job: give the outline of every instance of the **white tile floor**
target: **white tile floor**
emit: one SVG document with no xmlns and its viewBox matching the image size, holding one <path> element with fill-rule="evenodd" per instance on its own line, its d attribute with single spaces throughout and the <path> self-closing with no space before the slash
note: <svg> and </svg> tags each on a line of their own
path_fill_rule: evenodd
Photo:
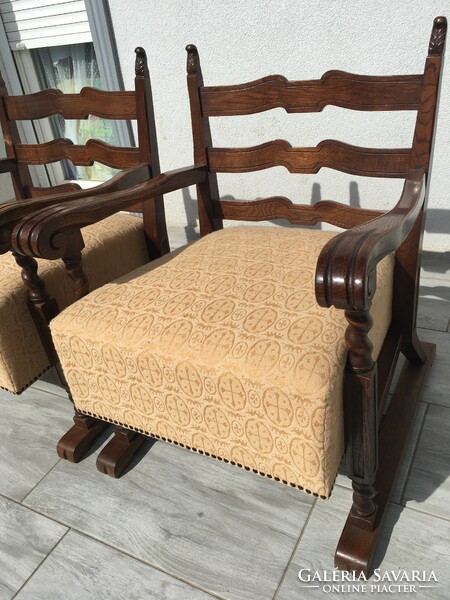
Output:
<svg viewBox="0 0 450 600">
<path fill-rule="evenodd" d="M 41 380 L 19 398 L 0 391 L 0 599 L 43 600 L 125 599 L 204 600 L 211 598 L 250 600 L 290 600 L 325 597 L 357 598 L 362 594 L 327 594 L 321 589 L 303 588 L 297 575 L 300 568 L 331 569 L 334 550 L 352 500 L 348 480 L 340 476 L 330 501 L 324 502 L 278 484 L 159 441 L 147 454 L 144 448 L 133 469 L 117 481 L 95 471 L 95 452 L 77 466 L 57 458 L 54 443 L 71 424 L 71 407 L 58 387 Z M 374 565 L 387 570 L 434 570 L 438 581 L 433 588 L 422 588 L 400 597 L 431 600 L 449 598 L 450 578 L 450 396 L 448 389 L 450 366 L 450 275 L 447 266 L 435 253 L 423 259 L 425 268 L 420 306 L 421 337 L 438 344 L 438 354 L 421 403 Z M 175 238 L 174 246 L 180 245 L 184 233 Z"/>
</svg>

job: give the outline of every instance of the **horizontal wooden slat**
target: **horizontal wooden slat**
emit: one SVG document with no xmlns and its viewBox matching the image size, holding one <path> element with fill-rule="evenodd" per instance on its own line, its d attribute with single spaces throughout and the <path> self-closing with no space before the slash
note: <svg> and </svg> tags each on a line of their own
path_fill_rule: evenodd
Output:
<svg viewBox="0 0 450 600">
<path fill-rule="evenodd" d="M 20 163 L 34 164 L 46 164 L 66 159 L 71 160 L 75 165 L 84 166 L 90 166 L 95 162 L 99 162 L 110 167 L 120 169 L 132 167 L 139 164 L 139 150 L 135 148 L 113 146 L 97 140 L 89 140 L 85 146 L 74 145 L 71 140 L 60 138 L 50 142 L 39 144 L 20 144 L 16 145 L 16 154 L 17 158 Z"/>
<path fill-rule="evenodd" d="M 62 14 L 37 18 L 33 18 L 19 21 L 16 20 L 4 23 L 6 31 L 9 37 L 14 33 L 27 31 L 30 36 L 33 35 L 33 30 L 50 27 L 54 28 L 69 24 L 86 22 L 88 21 L 86 12 L 83 8 L 81 11 L 76 13 Z"/>
<path fill-rule="evenodd" d="M 102 118 L 113 119 L 136 119 L 136 107 L 135 92 L 129 91 L 104 91 L 93 88 L 84 87 L 79 94 L 66 94 L 56 89 L 50 89 L 27 95 L 5 97 L 8 118 L 12 120 L 26 120 L 43 118 L 58 113 L 67 119 L 83 119 L 89 115 L 95 115 Z"/>
<path fill-rule="evenodd" d="M 383 214 L 379 211 L 356 208 L 332 201 L 320 201 L 313 205 L 295 204 L 286 197 L 277 196 L 253 201 L 229 200 L 219 200 L 214 203 L 215 216 L 231 220 L 260 221 L 278 219 L 284 219 L 293 224 L 308 225 L 314 225 L 320 222 L 326 222 L 345 229 L 357 226 L 367 222 Z"/>
<path fill-rule="evenodd" d="M 28 196 L 33 198 L 35 197 L 39 197 L 61 193 L 70 192 L 81 189 L 81 186 L 75 183 L 67 183 L 58 185 L 51 187 L 27 187 Z"/>
<path fill-rule="evenodd" d="M 71 23 L 54 27 L 47 27 L 28 30 L 27 29 L 8 33 L 8 41 L 11 43 L 23 42 L 28 47 L 33 47 L 26 43 L 35 41 L 37 44 L 39 39 L 47 37 L 51 35 L 63 36 L 76 35 L 80 33 L 86 33 L 90 32 L 89 24 L 86 19 L 83 22 Z"/>
<path fill-rule="evenodd" d="M 386 76 L 362 76 L 339 71 L 328 71 L 320 80 L 300 81 L 290 81 L 280 75 L 274 75 L 243 84 L 231 86 L 203 87 L 200 91 L 202 107 L 204 116 L 219 116 L 244 115 L 260 112 L 279 107 L 283 108 L 288 112 L 321 112 L 326 105 L 333 105 L 351 109 L 368 111 L 377 110 L 416 110 L 418 106 L 422 81 L 422 75 Z"/>
<path fill-rule="evenodd" d="M 358 147 L 334 140 L 326 140 L 319 143 L 317 147 L 305 148 L 293 148 L 286 140 L 275 140 L 258 146 L 243 148 L 208 148 L 208 163 L 212 172 L 236 173 L 254 171 L 282 165 L 292 173 L 316 173 L 322 168 L 326 167 L 356 175 L 388 177 L 407 177 L 411 149 L 378 149 Z"/>
<path fill-rule="evenodd" d="M 2 19 L 5 24 L 11 22 L 18 22 L 31 19 L 37 19 L 44 15 L 48 17 L 56 15 L 79 12 L 86 10 L 84 0 L 61 0 L 59 3 L 50 5 L 47 1 L 45 6 L 34 7 L 30 5 L 25 9 L 19 10 L 14 6 L 19 3 L 14 1 L 14 4 L 6 4 L 0 6 L 2 15 Z"/>
</svg>

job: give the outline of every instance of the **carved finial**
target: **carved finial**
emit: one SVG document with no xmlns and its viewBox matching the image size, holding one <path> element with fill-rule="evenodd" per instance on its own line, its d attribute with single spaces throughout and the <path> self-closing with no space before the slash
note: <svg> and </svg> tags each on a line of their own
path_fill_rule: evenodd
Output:
<svg viewBox="0 0 450 600">
<path fill-rule="evenodd" d="M 200 65 L 198 51 L 195 45 L 190 44 L 186 46 L 186 50 L 188 54 L 187 57 L 187 73 L 190 75 L 194 75 L 198 73 L 200 69 Z"/>
<path fill-rule="evenodd" d="M 438 55 L 442 54 L 444 48 L 447 29 L 447 19 L 443 16 L 439 16 L 434 19 L 433 27 L 430 39 L 429 48 L 429 54 L 434 55 Z"/>
<path fill-rule="evenodd" d="M 144 77 L 145 75 L 147 64 L 147 59 L 145 50 L 141 47 L 137 47 L 135 50 L 136 55 L 135 66 L 135 73 L 136 77 Z"/>
</svg>

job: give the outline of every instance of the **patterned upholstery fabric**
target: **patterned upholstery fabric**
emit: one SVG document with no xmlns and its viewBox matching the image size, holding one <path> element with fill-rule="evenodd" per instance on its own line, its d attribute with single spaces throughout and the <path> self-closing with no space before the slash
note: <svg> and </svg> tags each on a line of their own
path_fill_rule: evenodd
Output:
<svg viewBox="0 0 450 600">
<path fill-rule="evenodd" d="M 27 304 L 27 292 L 21 280 L 20 270 L 10 252 L 0 256 L 0 387 L 19 394 L 49 367 L 49 363 L 31 316 Z M 83 230 L 86 247 L 84 251 L 84 264 L 92 290 L 148 262 L 148 256 L 142 231 L 142 219 L 130 215 L 118 214 Z M 40 260 L 39 265 L 39 273 L 45 281 L 49 295 L 55 297 L 61 309 L 74 301 L 73 284 L 64 271 L 63 261 L 48 261 Z"/>
<path fill-rule="evenodd" d="M 51 324 L 52 333 L 77 408 L 87 414 L 98 416 L 305 489 L 325 498 L 330 494 L 343 451 L 342 387 L 346 352 L 344 338 L 346 323 L 343 311 L 319 308 L 314 297 L 314 277 L 318 253 L 334 233 L 301 229 L 243 226 L 226 229 L 209 235 L 158 264 L 153 263 L 94 292 L 64 311 Z M 388 257 L 379 265 L 377 291 L 373 304 L 374 325 L 370 334 L 377 356 L 391 319 L 393 256 Z"/>
</svg>

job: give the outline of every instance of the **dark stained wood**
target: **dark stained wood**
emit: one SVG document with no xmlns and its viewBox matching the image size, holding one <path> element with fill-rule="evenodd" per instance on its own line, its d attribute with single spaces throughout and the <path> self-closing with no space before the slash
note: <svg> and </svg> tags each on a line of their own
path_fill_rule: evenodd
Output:
<svg viewBox="0 0 450 600">
<path fill-rule="evenodd" d="M 188 80 L 194 143 L 195 166 L 159 175 L 121 193 L 116 192 L 44 208 L 16 224 L 12 236 L 13 247 L 20 254 L 51 259 L 78 255 L 84 245 L 80 228 L 125 208 L 139 197 L 148 198 L 193 184 L 198 185 L 199 215 L 203 235 L 220 226 L 222 218 L 237 218 L 251 221 L 270 218 L 286 218 L 294 223 L 314 224 L 320 220 L 336 224 L 348 230 L 332 238 L 322 249 L 317 263 L 315 288 L 318 305 L 344 310 L 348 324 L 345 337 L 348 352 L 344 378 L 345 469 L 352 480 L 353 503 L 336 552 L 335 563 L 338 568 L 368 573 L 416 406 L 434 357 L 435 346 L 419 342 L 416 329 L 416 317 L 421 245 L 427 203 L 442 58 L 445 43 L 446 19 L 439 16 L 434 22 L 424 75 L 386 78 L 367 78 L 345 74 L 328 74 L 323 82 L 289 82 L 277 76 L 231 88 L 204 88 L 196 46 L 188 46 Z M 323 142 L 316 148 L 292 148 L 287 142 L 280 140 L 252 148 L 213 148 L 207 116 L 213 114 L 245 114 L 225 111 L 257 111 L 272 107 L 271 102 L 284 102 L 287 111 L 299 108 L 306 97 L 311 110 L 320 110 L 323 102 L 368 110 L 386 110 L 388 106 L 404 109 L 417 108 L 418 113 L 412 149 L 393 150 L 358 148 L 330 140 Z M 326 165 L 356 174 L 406 177 L 400 200 L 393 209 L 384 213 L 346 208 L 330 201 L 319 202 L 314 206 L 295 206 L 285 197 L 275 197 L 249 202 L 219 200 L 214 172 L 242 172 L 281 164 L 293 172 L 315 172 Z M 384 256 L 396 252 L 393 294 L 393 319 L 377 362 L 373 360 L 371 343 L 368 335 L 372 326 L 371 305 L 376 289 L 376 267 Z M 102 471 L 117 474 L 131 461 L 134 446 L 142 441 L 121 429 L 98 465 Z M 409 359 L 401 375 L 386 415 L 383 411 L 400 351 Z M 349 92 L 352 77 L 356 87 Z M 298 89 L 288 90 L 291 83 Z"/>
<path fill-rule="evenodd" d="M 6 98 L 6 108 L 8 119 L 13 120 L 27 120 L 44 118 L 54 114 L 59 114 L 68 119 L 83 119 L 90 115 L 94 115 L 106 119 L 137 119 L 135 93 L 128 91 L 105 91 L 85 86 L 78 94 L 65 94 L 59 89 L 48 89 L 31 94 L 20 96 L 10 96 Z"/>
<path fill-rule="evenodd" d="M 86 166 L 91 166 L 96 161 L 113 168 L 120 169 L 129 168 L 140 164 L 138 148 L 129 148 L 114 146 L 98 140 L 94 139 L 89 140 L 85 145 L 77 145 L 68 139 L 59 138 L 49 142 L 38 144 L 16 144 L 16 154 L 18 162 L 35 165 L 40 164 L 46 164 L 66 159 L 71 160 L 75 165 Z"/>
<path fill-rule="evenodd" d="M 32 198 L 46 196 L 53 194 L 61 193 L 65 193 L 75 191 L 82 189 L 81 186 L 75 183 L 66 183 L 50 187 L 33 187 L 27 188 L 28 197 Z"/>
<path fill-rule="evenodd" d="M 333 140 L 324 140 L 315 147 L 311 148 L 293 148 L 286 140 L 276 140 L 256 146 L 245 148 L 209 148 L 208 153 L 209 168 L 214 172 L 233 173 L 249 172 L 283 165 L 291 173 L 316 173 L 322 168 L 326 167 L 357 175 L 381 177 L 407 177 L 411 149 L 384 149 L 362 148 Z"/>
<path fill-rule="evenodd" d="M 207 175 L 206 167 L 190 167 L 164 173 L 144 183 L 136 185 L 126 191 L 121 191 L 64 203 L 48 207 L 33 213 L 19 222 L 13 230 L 11 243 L 18 253 L 43 258 L 54 259 L 73 255 L 82 250 L 84 244 L 81 232 L 81 228 L 99 221 L 121 210 L 125 210 L 131 206 L 139 200 L 146 200 L 155 196 L 200 183 L 204 181 Z"/>
<path fill-rule="evenodd" d="M 3 158 L 5 159 L 0 159 L 0 173 L 4 173 L 16 171 L 17 169 L 17 162 L 15 158 Z"/>
<path fill-rule="evenodd" d="M 320 222 L 324 222 L 347 229 L 360 225 L 384 213 L 380 211 L 351 207 L 332 201 L 320 201 L 313 205 L 305 205 L 295 204 L 286 197 L 277 196 L 254 201 L 231 200 L 220 200 L 214 203 L 215 213 L 223 219 L 235 220 L 256 221 L 279 219 L 284 219 L 293 224 L 308 225 L 314 225 Z"/>
<path fill-rule="evenodd" d="M 413 228 L 423 206 L 425 193 L 425 177 L 423 171 L 412 171 L 406 180 L 401 197 L 394 209 L 371 221 L 342 233 L 329 240 L 320 253 L 317 265 L 315 287 L 317 300 L 320 306 L 329 307 L 333 305 L 337 308 L 364 311 L 369 309 L 376 287 L 376 265 L 383 257 L 399 248 Z"/>
<path fill-rule="evenodd" d="M 139 151 L 139 162 L 149 164 L 150 177 L 157 177 L 160 173 L 160 168 L 156 129 L 151 86 L 147 57 L 144 49 L 139 47 L 134 50 L 136 54 L 135 69 L 135 86 Z M 150 258 L 157 258 L 169 252 L 170 248 L 166 224 L 164 202 L 162 194 L 149 199 L 142 205 L 145 237 Z"/>
<path fill-rule="evenodd" d="M 371 572 L 371 564 L 378 539 L 380 535 L 392 491 L 413 422 L 416 409 L 434 359 L 436 349 L 435 345 L 423 342 L 426 359 L 423 365 L 406 362 L 389 406 L 388 412 L 380 427 L 379 440 L 379 464 L 374 484 L 375 494 L 372 499 L 377 508 L 376 518 L 371 529 L 358 526 L 350 513 L 343 530 L 335 553 L 335 567 L 347 571 L 363 572 L 368 576 Z"/>
<path fill-rule="evenodd" d="M 63 436 L 57 443 L 57 453 L 60 458 L 63 458 L 75 463 L 79 462 L 91 448 L 94 441 L 103 431 L 109 427 L 109 423 L 87 416 L 81 414 L 75 410 L 74 420 L 74 424 Z"/>
<path fill-rule="evenodd" d="M 118 426 L 114 426 L 114 436 L 106 445 L 97 457 L 96 466 L 99 471 L 115 478 L 120 478 L 128 467 L 139 447 L 145 442 L 149 440 L 148 437 L 131 430 Z M 157 440 L 151 437 L 152 446 Z"/>
<path fill-rule="evenodd" d="M 202 113 L 200 94 L 200 89 L 203 85 L 203 76 L 201 70 L 199 55 L 195 45 L 187 45 L 186 49 L 187 53 L 187 82 L 191 113 L 191 119 L 194 149 L 194 160 L 196 165 L 207 165 L 207 151 L 212 145 L 211 133 L 208 119 Z M 217 178 L 214 173 L 209 172 L 206 180 L 197 185 L 197 200 L 200 230 L 201 235 L 205 235 L 223 227 L 222 220 L 215 214 L 214 203 L 219 197 Z"/>
<path fill-rule="evenodd" d="M 238 85 L 206 87 L 200 89 L 203 116 L 219 116 L 246 115 L 260 112 L 279 107 L 283 108 L 289 113 L 320 112 L 328 104 L 350 109 L 371 111 L 412 110 L 418 109 L 422 80 L 422 75 L 407 75 L 386 77 L 357 75 L 340 71 L 328 71 L 319 80 L 299 81 L 290 81 L 280 75 L 269 76 L 251 82 Z"/>
</svg>

